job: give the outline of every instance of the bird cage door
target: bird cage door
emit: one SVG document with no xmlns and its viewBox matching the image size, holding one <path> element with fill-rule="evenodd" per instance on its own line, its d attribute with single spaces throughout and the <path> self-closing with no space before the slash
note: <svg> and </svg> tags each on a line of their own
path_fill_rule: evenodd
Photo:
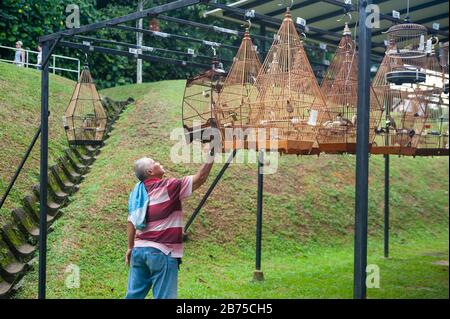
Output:
<svg viewBox="0 0 450 319">
<path fill-rule="evenodd" d="M 70 145 L 101 145 L 102 143 L 107 123 L 107 116 L 87 65 L 85 65 L 73 93 L 71 100 L 63 118 L 63 123 L 67 138 Z"/>
<path fill-rule="evenodd" d="M 428 98 L 426 120 L 415 155 L 424 156 L 449 155 L 449 105 L 448 92 L 446 92 L 445 84 L 448 83 L 448 74 L 445 74 L 445 68 L 442 67 L 442 60 L 438 61 L 434 48 L 427 58 L 427 66 L 425 71 L 427 75 L 427 80 L 423 85 L 423 90 L 427 90 L 426 98 Z"/>
<path fill-rule="evenodd" d="M 388 46 L 385 56 L 372 84 L 379 100 L 383 107 L 385 124 L 377 129 L 377 134 L 371 152 L 375 154 L 415 155 L 420 138 L 424 130 L 430 99 L 431 92 L 427 86 L 427 52 L 431 51 L 430 47 L 431 43 L 427 36 L 427 29 L 423 26 L 411 23 L 406 23 L 392 26 L 388 31 Z"/>
<path fill-rule="evenodd" d="M 255 82 L 261 66 L 255 47 L 252 42 L 248 29 L 247 29 L 238 51 L 234 59 L 226 80 L 224 82 L 222 91 L 219 93 L 218 100 L 213 110 L 214 116 L 221 131 L 222 135 L 223 145 L 227 150 L 236 148 L 239 143 L 239 147 L 245 147 L 246 143 L 246 138 L 243 133 L 249 127 L 248 108 L 251 89 Z"/>
<path fill-rule="evenodd" d="M 326 100 L 326 116 L 329 120 L 322 122 L 318 134 L 318 138 L 319 148 L 321 152 L 330 153 L 356 153 L 356 147 L 357 102 L 358 98 L 358 53 L 356 48 L 356 44 L 352 39 L 350 30 L 346 24 L 343 35 L 333 59 L 328 69 L 322 82 L 321 89 Z M 370 121 L 369 142 L 370 146 L 375 135 L 375 130 L 379 123 L 382 111 L 381 107 L 373 90 L 370 86 L 371 93 L 370 106 Z"/>
<path fill-rule="evenodd" d="M 219 94 L 222 88 L 224 77 L 224 72 L 220 69 L 213 68 L 197 76 L 187 80 L 183 99 L 182 112 L 182 120 L 187 142 L 190 143 L 196 139 L 204 143 L 211 141 L 211 137 L 208 133 L 207 129 L 213 127 L 218 127 L 214 118 L 213 111 Z"/>
<path fill-rule="evenodd" d="M 294 24 L 289 10 L 287 10 L 283 21 L 263 64 L 250 94 L 249 111 L 249 124 L 260 129 L 266 129 L 267 143 L 273 144 L 273 140 L 278 142 L 278 151 L 295 154 L 309 154 L 316 145 L 317 129 L 322 120 L 325 109 L 325 101 L 303 47 L 302 42 Z"/>
</svg>

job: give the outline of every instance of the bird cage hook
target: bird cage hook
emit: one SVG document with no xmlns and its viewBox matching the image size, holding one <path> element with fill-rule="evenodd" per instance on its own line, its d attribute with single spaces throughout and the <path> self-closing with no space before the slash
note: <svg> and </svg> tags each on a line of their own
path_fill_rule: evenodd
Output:
<svg viewBox="0 0 450 319">
<path fill-rule="evenodd" d="M 347 11 L 348 12 L 345 12 L 343 16 L 340 17 L 337 21 L 338 22 L 342 22 L 340 21 L 345 20 L 345 24 L 346 23 L 348 24 L 352 19 L 352 17 L 351 12 Z"/>
<path fill-rule="evenodd" d="M 213 56 L 216 57 L 217 55 L 216 49 L 214 45 L 212 45 L 211 48 L 213 51 Z"/>
<path fill-rule="evenodd" d="M 252 19 L 248 19 L 245 21 L 249 24 L 245 25 L 247 24 L 243 24 L 240 26 L 245 27 L 246 27 L 246 31 L 249 32 L 251 28 L 252 25 L 251 20 Z"/>
<path fill-rule="evenodd" d="M 89 54 L 85 53 L 85 63 L 84 63 L 87 67 L 88 63 L 88 55 Z"/>
<path fill-rule="evenodd" d="M 291 2 L 291 5 L 290 6 L 286 6 L 286 9 L 291 9 L 293 5 L 294 1 L 294 0 L 289 1 Z M 286 2 L 287 1 L 283 1 L 283 2 L 278 4 L 278 6 L 284 6 Z"/>
</svg>

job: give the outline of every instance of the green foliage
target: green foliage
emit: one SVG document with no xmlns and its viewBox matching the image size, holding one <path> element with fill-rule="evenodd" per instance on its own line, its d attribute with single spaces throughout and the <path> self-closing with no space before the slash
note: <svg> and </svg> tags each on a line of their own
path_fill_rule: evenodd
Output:
<svg viewBox="0 0 450 319">
<path fill-rule="evenodd" d="M 65 29 L 65 21 L 68 14 L 64 11 L 67 5 L 74 2 L 71 0 L 5 0 L 0 5 L 0 43 L 12 47 L 17 40 L 21 40 L 24 44 L 24 48 L 35 50 L 40 36 Z M 136 60 L 124 57 L 108 56 L 103 54 L 91 53 L 88 59 L 94 79 L 97 81 L 99 89 L 134 83 L 136 78 Z M 113 0 L 109 1 L 101 0 L 94 1 L 88 0 L 80 0 L 75 3 L 80 6 L 80 23 L 83 25 L 128 14 L 137 10 L 137 0 Z M 143 61 L 143 82 L 150 82 L 168 79 L 184 79 L 200 72 L 198 68 L 176 66 L 169 64 Z M 237 36 L 211 32 L 201 29 L 160 20 L 160 31 L 232 45 L 239 46 L 241 39 Z M 171 38 L 163 39 L 144 34 L 144 45 L 186 52 L 188 48 L 194 49 L 197 54 L 201 55 L 212 56 L 212 49 L 200 43 L 189 42 Z M 203 18 L 202 13 L 208 8 L 202 5 L 197 5 L 167 13 L 171 16 L 232 29 L 244 29 L 236 24 L 219 19 L 210 18 Z M 136 34 L 132 32 L 121 31 L 113 29 L 102 29 L 94 33 L 86 35 L 129 43 L 136 43 Z M 209 58 L 195 58 L 176 55 L 169 53 L 154 52 L 151 54 L 184 60 L 190 60 L 206 64 L 212 63 Z M 58 48 L 56 53 L 79 58 L 84 62 L 85 54 L 76 50 L 64 48 Z M 225 61 L 232 61 L 235 51 L 223 48 L 218 50 L 219 57 Z M 323 62 L 323 52 L 308 50 L 308 55 L 312 62 Z M 145 9 L 168 2 L 163 0 L 146 0 Z M 149 20 L 144 18 L 144 29 L 148 28 Z M 255 44 L 261 48 L 261 42 L 255 39 Z M 75 80 L 74 74 L 63 74 Z M 123 47 L 109 46 L 117 49 L 128 50 Z M 0 51 L 0 54 L 9 54 L 5 51 Z M 129 26 L 137 26 L 133 21 Z M 251 32 L 259 32 L 256 27 Z M 230 63 L 225 63 L 226 67 L 230 67 Z M 271 38 L 271 33 L 266 36 Z M 266 48 L 270 47 L 267 42 Z"/>
</svg>

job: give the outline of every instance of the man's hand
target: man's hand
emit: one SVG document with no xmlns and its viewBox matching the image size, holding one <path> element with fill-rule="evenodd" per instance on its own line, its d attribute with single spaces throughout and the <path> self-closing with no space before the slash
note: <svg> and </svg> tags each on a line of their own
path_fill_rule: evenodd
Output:
<svg viewBox="0 0 450 319">
<path fill-rule="evenodd" d="M 130 262 L 131 258 L 132 249 L 127 249 L 127 251 L 125 255 L 125 262 L 126 266 L 130 266 Z"/>
</svg>

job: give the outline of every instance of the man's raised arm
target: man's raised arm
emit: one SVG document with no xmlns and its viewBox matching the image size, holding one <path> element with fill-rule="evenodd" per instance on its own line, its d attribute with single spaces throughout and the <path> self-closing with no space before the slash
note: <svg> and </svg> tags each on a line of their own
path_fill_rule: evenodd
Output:
<svg viewBox="0 0 450 319">
<path fill-rule="evenodd" d="M 200 168 L 193 178 L 193 182 L 192 191 L 196 190 L 197 189 L 204 183 L 205 183 L 208 177 L 214 162 L 214 155 L 211 155 L 212 146 L 210 143 L 209 149 L 207 153 L 207 157 L 206 161 Z"/>
</svg>

